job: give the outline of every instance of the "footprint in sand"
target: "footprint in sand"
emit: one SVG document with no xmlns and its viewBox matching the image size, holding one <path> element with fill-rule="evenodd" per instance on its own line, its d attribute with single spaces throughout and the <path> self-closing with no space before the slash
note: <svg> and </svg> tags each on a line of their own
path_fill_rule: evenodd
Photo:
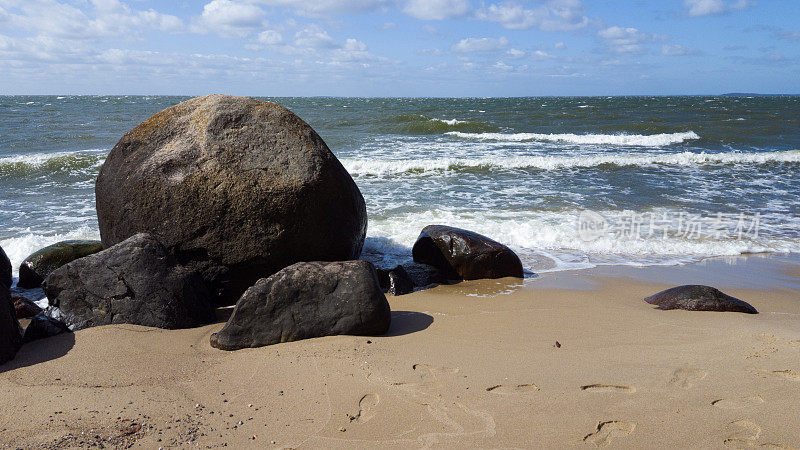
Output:
<svg viewBox="0 0 800 450">
<path fill-rule="evenodd" d="M 507 395 L 514 394 L 520 394 L 532 392 L 539 391 L 539 387 L 532 383 L 530 384 L 520 384 L 515 386 L 497 385 L 486 388 L 486 391 L 498 394 L 503 394 Z"/>
<path fill-rule="evenodd" d="M 681 368 L 674 371 L 669 384 L 684 388 L 691 388 L 699 381 L 705 378 L 709 374 L 703 370 L 685 368 Z"/>
<path fill-rule="evenodd" d="M 729 436 L 722 442 L 727 446 L 734 447 L 751 447 L 757 445 L 756 440 L 761 435 L 761 428 L 755 423 L 748 420 L 738 420 L 730 423 L 726 428 Z"/>
<path fill-rule="evenodd" d="M 629 435 L 634 431 L 636 424 L 631 422 L 621 421 L 606 421 L 598 424 L 595 432 L 591 433 L 584 437 L 583 441 L 601 448 L 610 444 L 612 440 Z"/>
<path fill-rule="evenodd" d="M 437 380 L 437 374 L 445 373 L 448 374 L 457 374 L 460 370 L 456 368 L 442 367 L 431 366 L 426 364 L 415 364 L 411 367 L 415 372 L 421 378 L 423 382 L 433 382 Z"/>
<path fill-rule="evenodd" d="M 763 398 L 757 395 L 727 399 L 719 399 L 711 402 L 711 405 L 723 409 L 737 409 L 754 407 L 763 404 L 764 402 Z"/>
<path fill-rule="evenodd" d="M 786 369 L 788 370 L 780 370 L 772 371 L 772 373 L 779 376 L 789 380 L 796 381 L 800 381 L 800 372 L 794 371 L 795 370 L 790 370 Z"/>
<path fill-rule="evenodd" d="M 351 422 L 362 423 L 366 423 L 375 416 L 374 409 L 379 404 L 379 395 L 370 393 L 362 397 L 359 402 L 359 410 L 357 414 L 349 417 Z"/>
<path fill-rule="evenodd" d="M 800 347 L 800 339 L 796 339 L 798 340 L 792 340 L 788 341 L 789 344 L 794 347 Z"/>
<path fill-rule="evenodd" d="M 584 391 L 599 392 L 617 392 L 632 393 L 636 392 L 635 387 L 622 385 L 593 384 L 588 385 L 583 385 L 580 389 Z"/>
</svg>

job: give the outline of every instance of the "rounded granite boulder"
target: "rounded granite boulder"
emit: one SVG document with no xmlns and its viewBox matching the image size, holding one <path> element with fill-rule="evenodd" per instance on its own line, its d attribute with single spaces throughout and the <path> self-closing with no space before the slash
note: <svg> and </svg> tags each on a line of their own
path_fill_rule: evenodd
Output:
<svg viewBox="0 0 800 450">
<path fill-rule="evenodd" d="M 102 242 L 107 248 L 139 232 L 153 233 L 181 263 L 199 271 L 212 287 L 217 304 L 231 304 L 256 281 L 296 262 L 316 260 L 330 261 L 355 259 L 360 256 L 366 232 L 367 218 L 364 200 L 352 178 L 314 130 L 291 111 L 275 103 L 241 97 L 210 95 L 191 99 L 157 113 L 123 136 L 102 166 L 96 184 L 96 204 Z"/>
</svg>

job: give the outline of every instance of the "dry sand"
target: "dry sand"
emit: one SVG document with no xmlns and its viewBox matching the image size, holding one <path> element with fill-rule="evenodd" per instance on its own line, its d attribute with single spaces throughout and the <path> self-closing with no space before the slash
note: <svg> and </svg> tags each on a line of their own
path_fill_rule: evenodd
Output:
<svg viewBox="0 0 800 450">
<path fill-rule="evenodd" d="M 12 447 L 83 447 L 100 443 L 105 446 L 277 448 L 539 447 L 608 446 L 612 448 L 643 448 L 800 447 L 800 271 L 771 261 L 766 276 L 759 260 L 736 265 L 731 289 L 725 288 L 728 263 L 672 269 L 608 269 L 547 275 L 526 281 L 524 288 L 506 280 L 470 282 L 389 298 L 394 313 L 390 336 L 370 337 L 335 336 L 226 353 L 209 347 L 209 335 L 222 327 L 221 323 L 189 330 L 168 331 L 128 325 L 98 327 L 29 344 L 0 372 L 0 444 Z M 682 272 L 687 279 L 705 273 L 705 279 L 760 309 L 761 315 L 655 310 L 641 298 L 673 285 Z M 771 277 L 781 277 L 777 288 L 744 288 L 741 280 L 751 278 L 756 285 Z M 648 280 L 660 277 L 670 282 L 658 283 Z"/>
</svg>

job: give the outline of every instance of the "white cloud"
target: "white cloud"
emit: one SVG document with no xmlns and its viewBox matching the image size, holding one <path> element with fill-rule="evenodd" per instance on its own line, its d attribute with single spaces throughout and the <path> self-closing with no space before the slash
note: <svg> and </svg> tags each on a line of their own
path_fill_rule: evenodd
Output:
<svg viewBox="0 0 800 450">
<path fill-rule="evenodd" d="M 212 0 L 203 7 L 203 11 L 193 30 L 197 32 L 207 32 L 211 31 L 224 36 L 242 37 L 263 26 L 265 14 L 261 8 L 253 4 L 226 0 Z"/>
<path fill-rule="evenodd" d="M 52 37 L 74 40 L 91 40 L 109 36 L 137 37 L 143 30 L 152 29 L 169 32 L 178 32 L 184 30 L 183 22 L 176 16 L 159 13 L 153 10 L 142 11 L 134 10 L 117 0 L 93 0 L 89 3 L 83 3 L 85 11 L 69 4 L 51 0 L 6 1 L 2 2 L 4 6 L 0 12 L 0 20 L 4 19 L 17 27 Z"/>
<path fill-rule="evenodd" d="M 497 61 L 497 63 L 493 65 L 493 68 L 503 71 L 509 71 L 513 70 L 513 67 L 507 64 L 502 61 Z"/>
<path fill-rule="evenodd" d="M 662 45 L 662 55 L 669 56 L 681 56 L 691 54 L 692 50 L 678 44 L 671 45 Z"/>
<path fill-rule="evenodd" d="M 621 54 L 631 54 L 642 53 L 644 50 L 643 44 L 649 43 L 653 41 L 656 37 L 643 32 L 635 28 L 625 28 L 613 26 L 599 31 L 598 35 L 603 41 L 608 50 L 614 53 Z"/>
<path fill-rule="evenodd" d="M 558 42 L 553 45 L 553 48 L 559 50 L 564 49 L 566 48 L 566 44 L 563 42 Z"/>
<path fill-rule="evenodd" d="M 480 19 L 495 22 L 508 29 L 525 29 L 536 28 L 547 31 L 565 31 L 579 29 L 588 25 L 589 19 L 585 16 L 583 6 L 580 0 L 550 0 L 533 9 L 526 9 L 519 3 L 513 1 L 490 5 L 478 11 L 476 17 Z"/>
<path fill-rule="evenodd" d="M 506 48 L 510 42 L 504 37 L 498 39 L 485 37 L 483 38 L 467 38 L 461 40 L 452 47 L 452 50 L 458 52 L 481 52 L 494 51 Z"/>
<path fill-rule="evenodd" d="M 257 40 L 260 44 L 271 45 L 276 45 L 282 43 L 283 39 L 281 34 L 274 30 L 265 30 L 258 34 Z"/>
<path fill-rule="evenodd" d="M 295 46 L 302 47 L 313 49 L 332 49 L 340 46 L 326 31 L 317 25 L 310 25 L 295 33 Z"/>
<path fill-rule="evenodd" d="M 363 12 L 373 10 L 390 4 L 392 0 L 253 0 L 257 3 L 273 6 L 289 7 L 299 14 L 309 16 L 318 16 L 322 14 Z"/>
<path fill-rule="evenodd" d="M 537 50 L 532 53 L 533 57 L 537 59 L 550 59 L 555 58 L 555 56 L 541 50 Z"/>
<path fill-rule="evenodd" d="M 514 58 L 519 58 L 524 57 L 526 53 L 523 51 L 514 48 L 510 48 L 506 53 L 509 57 Z"/>
<path fill-rule="evenodd" d="M 684 6 L 687 10 L 688 16 L 696 17 L 720 14 L 732 10 L 739 10 L 748 8 L 755 3 L 751 0 L 738 0 L 726 2 L 722 0 L 684 0 Z"/>
<path fill-rule="evenodd" d="M 418 19 L 425 20 L 442 20 L 462 16 L 466 14 L 470 11 L 471 7 L 468 0 L 408 0 L 403 8 L 403 12 Z"/>
</svg>

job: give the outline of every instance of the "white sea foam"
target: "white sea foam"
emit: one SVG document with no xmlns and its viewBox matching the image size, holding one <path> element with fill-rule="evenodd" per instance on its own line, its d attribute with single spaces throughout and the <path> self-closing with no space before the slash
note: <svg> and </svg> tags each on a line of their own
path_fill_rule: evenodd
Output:
<svg viewBox="0 0 800 450">
<path fill-rule="evenodd" d="M 688 140 L 701 139 L 694 131 L 671 133 L 666 133 L 650 135 L 622 134 L 574 134 L 570 133 L 562 134 L 516 133 L 507 134 L 501 133 L 466 133 L 453 131 L 444 134 L 463 139 L 500 141 L 509 142 L 539 141 L 552 142 L 561 142 L 574 144 L 593 145 L 647 146 L 652 147 L 658 147 L 681 143 Z"/>
<path fill-rule="evenodd" d="M 571 156 L 525 156 L 469 158 L 405 159 L 399 160 L 342 158 L 341 162 L 353 176 L 395 174 L 409 172 L 425 173 L 475 168 L 496 169 L 528 169 L 555 170 L 567 168 L 586 168 L 604 165 L 629 166 L 651 166 L 655 165 L 676 166 L 692 166 L 734 164 L 748 164 L 755 165 L 773 163 L 800 163 L 800 150 L 754 153 L 727 152 L 721 153 L 701 153 L 685 152 L 670 154 L 638 154 L 626 153 L 622 154 Z"/>
<path fill-rule="evenodd" d="M 641 239 L 619 239 L 610 234 L 591 241 L 581 241 L 576 228 L 579 211 L 491 212 L 452 211 L 443 209 L 433 209 L 370 222 L 369 236 L 365 245 L 365 258 L 377 260 L 381 265 L 389 266 L 410 261 L 410 250 L 420 230 L 426 225 L 438 223 L 472 230 L 504 243 L 518 253 L 526 269 L 539 272 L 579 269 L 612 264 L 640 266 L 649 265 L 674 265 L 716 256 L 733 256 L 749 253 L 772 252 L 800 252 L 800 241 L 789 237 L 747 236 L 741 239 L 715 238 L 709 233 L 698 237 L 684 237 L 673 233 L 665 238 L 662 234 L 642 235 Z M 601 215 L 613 223 L 623 219 L 624 213 L 619 211 L 600 211 Z M 708 217 L 703 219 L 706 230 L 716 218 Z"/>
<path fill-rule="evenodd" d="M 434 118 L 432 119 L 428 119 L 432 122 L 440 122 L 451 126 L 459 124 L 467 123 L 468 122 L 456 119 L 442 119 Z"/>
<path fill-rule="evenodd" d="M 33 167 L 39 167 L 53 160 L 73 156 L 96 156 L 105 154 L 108 151 L 105 149 L 89 149 L 85 150 L 44 153 L 35 153 L 11 155 L 0 157 L 0 166 L 5 165 L 11 165 L 18 164 Z"/>
</svg>

